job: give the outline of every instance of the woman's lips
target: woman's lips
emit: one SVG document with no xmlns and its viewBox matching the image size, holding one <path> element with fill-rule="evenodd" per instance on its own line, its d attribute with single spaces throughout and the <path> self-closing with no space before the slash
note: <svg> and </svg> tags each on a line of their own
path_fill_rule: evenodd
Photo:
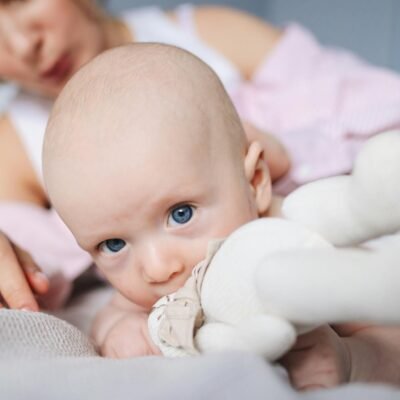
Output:
<svg viewBox="0 0 400 400">
<path fill-rule="evenodd" d="M 41 78 L 45 80 L 52 81 L 56 83 L 59 83 L 65 80 L 70 73 L 72 69 L 72 62 L 71 58 L 67 55 L 63 55 L 48 69 L 41 74 Z"/>
</svg>

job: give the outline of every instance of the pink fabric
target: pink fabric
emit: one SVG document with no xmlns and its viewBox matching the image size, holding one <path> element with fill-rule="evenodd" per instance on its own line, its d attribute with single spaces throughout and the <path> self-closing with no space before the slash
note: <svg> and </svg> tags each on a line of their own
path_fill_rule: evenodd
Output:
<svg viewBox="0 0 400 400">
<path fill-rule="evenodd" d="M 21 203 L 0 203 L 0 230 L 7 234 L 15 243 L 30 253 L 36 262 L 48 276 L 51 282 L 51 291 L 43 301 L 48 308 L 55 308 L 59 306 L 66 300 L 71 289 L 71 282 L 86 269 L 91 265 L 91 259 L 89 254 L 80 249 L 71 233 L 58 216 L 54 210 L 46 210 L 28 203 Z"/>
<path fill-rule="evenodd" d="M 290 25 L 272 54 L 262 64 L 251 82 L 243 83 L 232 97 L 241 117 L 252 122 L 257 126 L 276 135 L 284 144 L 289 151 L 292 161 L 291 173 L 276 187 L 283 193 L 288 192 L 300 184 L 323 177 L 349 172 L 356 154 L 364 141 L 369 137 L 390 128 L 400 127 L 400 77 L 384 69 L 371 66 L 346 51 L 322 47 L 308 31 L 298 25 Z"/>
</svg>

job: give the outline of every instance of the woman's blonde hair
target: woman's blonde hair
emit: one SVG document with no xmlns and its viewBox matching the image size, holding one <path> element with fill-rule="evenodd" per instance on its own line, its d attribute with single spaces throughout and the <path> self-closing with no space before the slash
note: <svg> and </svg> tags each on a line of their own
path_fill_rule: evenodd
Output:
<svg viewBox="0 0 400 400">
<path fill-rule="evenodd" d="M 103 7 L 104 0 L 98 1 L 100 0 L 73 0 L 81 9 L 87 17 L 89 19 L 100 24 L 107 25 L 119 25 L 118 19 L 108 12 L 104 6 Z"/>
<path fill-rule="evenodd" d="M 85 13 L 89 18 L 95 20 L 100 21 L 108 19 L 110 17 L 104 8 L 99 2 L 98 0 L 73 0 Z"/>
</svg>

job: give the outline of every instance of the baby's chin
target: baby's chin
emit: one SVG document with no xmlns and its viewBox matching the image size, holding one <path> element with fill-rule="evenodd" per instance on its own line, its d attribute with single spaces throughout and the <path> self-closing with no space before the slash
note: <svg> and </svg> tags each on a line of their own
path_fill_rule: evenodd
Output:
<svg viewBox="0 0 400 400">
<path fill-rule="evenodd" d="M 133 296 L 127 296 L 126 294 L 122 293 L 121 294 L 137 306 L 141 308 L 145 311 L 150 311 L 158 300 L 164 296 L 159 296 L 155 295 L 150 297 L 151 296 L 146 296 L 146 298 Z"/>
</svg>

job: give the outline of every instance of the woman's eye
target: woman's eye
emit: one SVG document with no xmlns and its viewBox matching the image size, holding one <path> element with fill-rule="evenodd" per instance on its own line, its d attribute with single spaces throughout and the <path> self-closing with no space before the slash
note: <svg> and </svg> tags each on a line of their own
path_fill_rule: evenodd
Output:
<svg viewBox="0 0 400 400">
<path fill-rule="evenodd" d="M 194 212 L 194 207 L 190 205 L 181 205 L 172 209 L 168 217 L 168 225 L 181 225 L 186 223 L 191 220 L 192 217 Z"/>
<path fill-rule="evenodd" d="M 0 5 L 7 5 L 16 3 L 20 3 L 27 2 L 27 0 L 0 0 Z"/>
<path fill-rule="evenodd" d="M 126 243 L 124 240 L 120 239 L 116 238 L 118 239 L 110 239 L 106 240 L 101 243 L 100 242 L 99 249 L 100 251 L 106 253 L 116 253 L 123 249 L 125 247 Z"/>
</svg>

